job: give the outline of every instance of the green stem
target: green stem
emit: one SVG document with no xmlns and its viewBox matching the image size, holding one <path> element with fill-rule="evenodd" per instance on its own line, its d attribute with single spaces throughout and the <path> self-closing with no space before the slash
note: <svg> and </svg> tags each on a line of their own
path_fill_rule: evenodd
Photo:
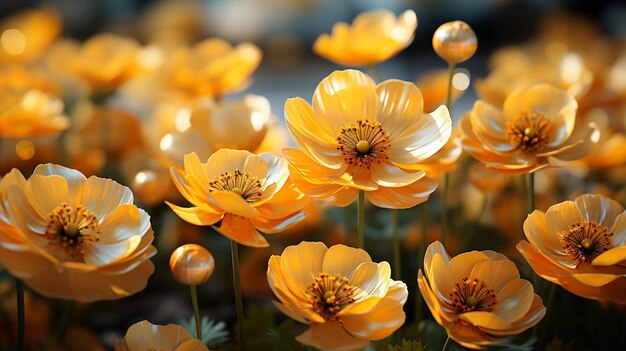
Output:
<svg viewBox="0 0 626 351">
<path fill-rule="evenodd" d="M 18 351 L 26 351 L 25 340 L 25 314 L 24 291 L 24 287 L 23 283 L 20 279 L 16 279 L 16 293 L 17 301 L 18 323 Z"/>
<path fill-rule="evenodd" d="M 357 211 L 357 217 L 358 215 L 357 222 L 357 247 L 363 249 L 365 246 L 364 230 L 365 208 L 365 190 L 360 190 L 358 194 Z"/>
<path fill-rule="evenodd" d="M 245 341 L 244 332 L 244 317 L 242 296 L 240 286 L 240 273 L 239 266 L 238 245 L 235 241 L 231 240 L 231 254 L 232 258 L 233 278 L 233 282 L 235 294 L 236 309 L 238 322 L 239 340 L 239 350 L 241 351 L 245 350 L 244 339 Z"/>
<path fill-rule="evenodd" d="M 380 72 L 378 69 L 377 65 L 373 64 L 367 66 L 366 69 L 373 80 L 377 83 L 378 83 L 381 81 L 381 77 Z"/>
<path fill-rule="evenodd" d="M 442 349 L 442 351 L 447 351 L 451 350 L 452 344 L 452 343 L 449 337 L 447 337 L 446 341 L 443 346 Z"/>
<path fill-rule="evenodd" d="M 421 206 L 421 240 L 418 252 L 418 267 L 423 270 L 423 264 L 426 246 L 427 245 L 428 227 L 428 217 L 429 213 L 428 208 L 428 202 L 424 202 Z M 416 305 L 416 325 L 420 326 L 419 323 L 423 318 L 424 312 L 424 303 L 421 294 L 417 294 Z"/>
<path fill-rule="evenodd" d="M 535 180 L 534 173 L 530 173 L 527 175 L 528 183 L 527 189 L 528 209 L 528 214 L 532 213 L 535 209 L 535 199 L 534 188 Z"/>
<path fill-rule="evenodd" d="M 446 106 L 448 109 L 451 114 L 452 102 L 452 82 L 454 74 L 456 68 L 456 64 L 454 63 L 449 63 L 448 70 L 448 76 L 446 102 Z"/>
<path fill-rule="evenodd" d="M 199 311 L 197 293 L 197 286 L 195 285 L 190 285 L 190 293 L 194 316 L 196 328 L 196 338 L 202 342 L 204 342 L 202 336 L 202 325 Z"/>
<path fill-rule="evenodd" d="M 60 326 L 58 331 L 57 338 L 58 343 L 63 343 L 65 340 L 67 332 L 69 326 L 69 322 L 73 309 L 74 309 L 75 301 L 71 300 L 66 303 L 61 316 L 60 322 Z"/>
<path fill-rule="evenodd" d="M 446 242 L 446 238 L 448 229 L 448 197 L 450 178 L 449 173 L 445 173 L 443 179 L 442 202 L 441 200 L 442 208 L 442 212 L 441 235 L 441 243 L 445 246 Z"/>
<path fill-rule="evenodd" d="M 395 280 L 401 280 L 401 250 L 399 237 L 398 218 L 398 209 L 390 209 L 391 215 L 393 250 L 393 276 Z"/>
</svg>

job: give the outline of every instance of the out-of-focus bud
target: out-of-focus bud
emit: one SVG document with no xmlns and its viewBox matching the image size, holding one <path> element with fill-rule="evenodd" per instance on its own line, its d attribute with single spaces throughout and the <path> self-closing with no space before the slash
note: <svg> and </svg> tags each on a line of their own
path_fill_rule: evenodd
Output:
<svg viewBox="0 0 626 351">
<path fill-rule="evenodd" d="M 471 27 L 466 23 L 462 21 L 453 21 L 444 23 L 435 32 L 432 39 L 432 44 L 435 51 L 442 59 L 451 64 L 455 64 L 463 62 L 471 58 L 476 51 L 477 47 L 477 38 Z"/>
<path fill-rule="evenodd" d="M 170 258 L 170 269 L 175 279 L 181 283 L 187 285 L 199 285 L 205 283 L 213 273 L 215 266 L 215 261 L 213 255 L 203 247 L 195 244 L 186 244 L 177 248 L 172 254 Z"/>
<path fill-rule="evenodd" d="M 476 163 L 471 166 L 469 173 L 469 177 L 470 181 L 474 186 L 480 190 L 485 193 L 497 192 L 504 188 L 508 183 L 510 178 L 505 174 L 499 172 L 491 171 L 486 168 L 480 164 Z"/>
</svg>

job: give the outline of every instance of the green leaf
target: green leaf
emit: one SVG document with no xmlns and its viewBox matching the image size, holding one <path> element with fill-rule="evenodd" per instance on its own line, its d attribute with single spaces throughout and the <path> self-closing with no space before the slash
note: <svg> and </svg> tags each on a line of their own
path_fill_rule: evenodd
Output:
<svg viewBox="0 0 626 351">
<path fill-rule="evenodd" d="M 202 338 L 205 344 L 210 348 L 217 346 L 229 340 L 229 334 L 226 328 L 226 324 L 223 322 L 219 322 L 212 320 L 205 316 L 201 318 L 202 334 Z M 193 316 L 188 320 L 181 320 L 180 325 L 188 331 L 191 335 L 196 336 L 196 326 L 195 319 Z"/>
<path fill-rule="evenodd" d="M 420 342 L 413 340 L 407 340 L 403 338 L 401 344 L 391 345 L 392 344 L 387 345 L 387 351 L 427 351 L 426 347 Z"/>
</svg>

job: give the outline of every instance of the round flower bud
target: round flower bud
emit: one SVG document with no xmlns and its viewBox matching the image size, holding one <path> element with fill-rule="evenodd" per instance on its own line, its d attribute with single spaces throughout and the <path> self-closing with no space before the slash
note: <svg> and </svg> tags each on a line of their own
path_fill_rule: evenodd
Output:
<svg viewBox="0 0 626 351">
<path fill-rule="evenodd" d="M 462 21 L 452 21 L 442 24 L 435 32 L 432 39 L 432 44 L 435 51 L 442 59 L 449 63 L 457 64 L 465 61 L 472 57 L 477 48 L 477 38 L 471 27 L 466 23 Z"/>
<path fill-rule="evenodd" d="M 195 244 L 187 244 L 179 247 L 173 252 L 170 258 L 170 269 L 175 279 L 181 283 L 187 285 L 199 285 L 205 283 L 213 273 L 215 267 L 215 263 L 213 255 L 203 247 Z"/>
</svg>

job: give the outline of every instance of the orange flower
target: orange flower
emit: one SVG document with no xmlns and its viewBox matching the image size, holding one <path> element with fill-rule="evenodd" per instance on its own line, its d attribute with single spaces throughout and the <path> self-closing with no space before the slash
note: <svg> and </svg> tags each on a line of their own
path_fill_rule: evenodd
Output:
<svg viewBox="0 0 626 351">
<path fill-rule="evenodd" d="M 428 246 L 424 259 L 424 272 L 418 271 L 418 285 L 423 297 L 436 321 L 445 328 L 449 337 L 463 346 L 473 349 L 483 349 L 491 345 L 505 343 L 507 337 L 520 333 L 534 326 L 544 317 L 546 310 L 540 297 L 535 293 L 530 282 L 521 279 L 515 264 L 504 255 L 491 251 L 472 251 L 450 258 L 441 243 L 437 241 Z"/>
<path fill-rule="evenodd" d="M 133 196 L 129 189 L 111 180 L 93 176 L 86 178 L 78 171 L 52 164 L 39 165 L 28 180 L 16 169 L 4 176 L 0 186 L 0 262 L 10 273 L 24 281 L 30 288 L 45 296 L 86 302 L 119 299 L 141 291 L 146 287 L 148 279 L 155 269 L 149 258 L 157 252 L 151 244 L 153 237 L 148 214 L 132 204 Z"/>
<path fill-rule="evenodd" d="M 208 351 L 208 348 L 199 340 L 193 338 L 185 329 L 178 325 L 172 324 L 164 326 L 158 325 L 154 325 L 146 320 L 133 324 L 128 330 L 122 341 L 115 344 L 115 351 L 137 351 L 152 350 L 175 351 Z"/>
<path fill-rule="evenodd" d="M 287 164 L 283 159 L 273 155 L 264 153 L 257 156 L 247 151 L 241 150 L 221 149 L 210 157 L 206 163 L 202 163 L 195 153 L 185 154 L 184 171 L 171 167 L 171 177 L 180 192 L 194 207 L 185 208 L 166 202 L 179 217 L 192 224 L 202 226 L 214 225 L 220 221 L 220 226 L 214 228 L 228 238 L 241 244 L 253 247 L 265 247 L 269 245 L 258 230 L 267 233 L 277 233 L 302 220 L 306 214 L 302 210 L 309 200 L 298 191 L 288 177 Z"/>
<path fill-rule="evenodd" d="M 421 92 L 414 84 L 397 80 L 389 80 L 376 85 L 370 77 L 356 70 L 335 71 L 320 83 L 314 94 L 312 107 L 300 97 L 287 100 L 285 108 L 286 122 L 289 130 L 299 149 L 287 148 L 282 150 L 290 165 L 290 174 L 297 187 L 309 196 L 329 201 L 338 206 L 346 206 L 355 200 L 360 189 L 366 191 L 369 201 L 377 206 L 388 208 L 409 208 L 425 201 L 438 184 L 426 176 L 419 163 L 433 155 L 445 145 L 451 135 L 451 121 L 447 108 L 443 105 L 430 114 L 423 113 L 423 102 Z"/>
<path fill-rule="evenodd" d="M 626 213 L 623 207 L 617 202 L 600 195 L 584 194 L 573 201 L 567 201 L 551 206 L 545 213 L 537 210 L 530 214 L 524 223 L 524 232 L 529 242 L 521 241 L 517 247 L 537 274 L 550 282 L 558 284 L 574 294 L 590 299 L 626 303 L 626 218 Z"/>
<path fill-rule="evenodd" d="M 297 245 L 287 247 L 280 256 L 270 256 L 267 273 L 268 281 L 275 295 L 281 301 L 274 304 L 286 315 L 302 323 L 309 325 L 309 329 L 296 338 L 299 342 L 324 350 L 360 350 L 368 346 L 370 340 L 380 340 L 390 335 L 405 322 L 403 307 L 408 295 L 407 287 L 403 282 L 390 279 L 391 271 L 388 262 L 374 263 L 366 251 L 341 245 L 335 245 L 328 249 L 323 242 L 302 242 Z"/>
<path fill-rule="evenodd" d="M 507 173 L 531 173 L 543 168 L 556 165 L 557 161 L 569 161 L 578 159 L 590 153 L 599 137 L 596 126 L 576 123 L 576 114 L 577 104 L 575 99 L 564 91 L 545 84 L 538 84 L 525 89 L 517 90 L 507 97 L 502 110 L 481 100 L 476 102 L 469 116 L 462 119 L 460 123 L 463 131 L 463 148 L 471 155 L 490 168 Z"/>
<path fill-rule="evenodd" d="M 69 127 L 69 119 L 63 115 L 63 102 L 56 97 L 44 93 L 38 90 L 31 90 L 20 92 L 8 89 L 3 89 L 0 92 L 0 138 L 29 138 L 41 136 L 58 134 Z"/>
<path fill-rule="evenodd" d="M 346 66 L 360 66 L 376 64 L 387 60 L 394 56 L 409 45 L 413 40 L 418 23 L 415 12 L 408 10 L 397 17 L 391 12 L 387 10 L 377 10 L 359 14 L 350 25 L 340 21 L 334 25 L 331 35 L 323 34 L 315 41 L 313 49 L 319 55 L 335 63 Z"/>
<path fill-rule="evenodd" d="M 197 43 L 193 48 L 182 48 L 174 54 L 169 64 L 164 67 L 164 74 L 170 86 L 191 96 L 211 96 L 218 99 L 226 93 L 242 91 L 249 83 L 249 78 L 261 62 L 262 53 L 256 46 L 250 43 L 242 43 L 235 47 L 220 39 L 212 38 Z"/>
</svg>

